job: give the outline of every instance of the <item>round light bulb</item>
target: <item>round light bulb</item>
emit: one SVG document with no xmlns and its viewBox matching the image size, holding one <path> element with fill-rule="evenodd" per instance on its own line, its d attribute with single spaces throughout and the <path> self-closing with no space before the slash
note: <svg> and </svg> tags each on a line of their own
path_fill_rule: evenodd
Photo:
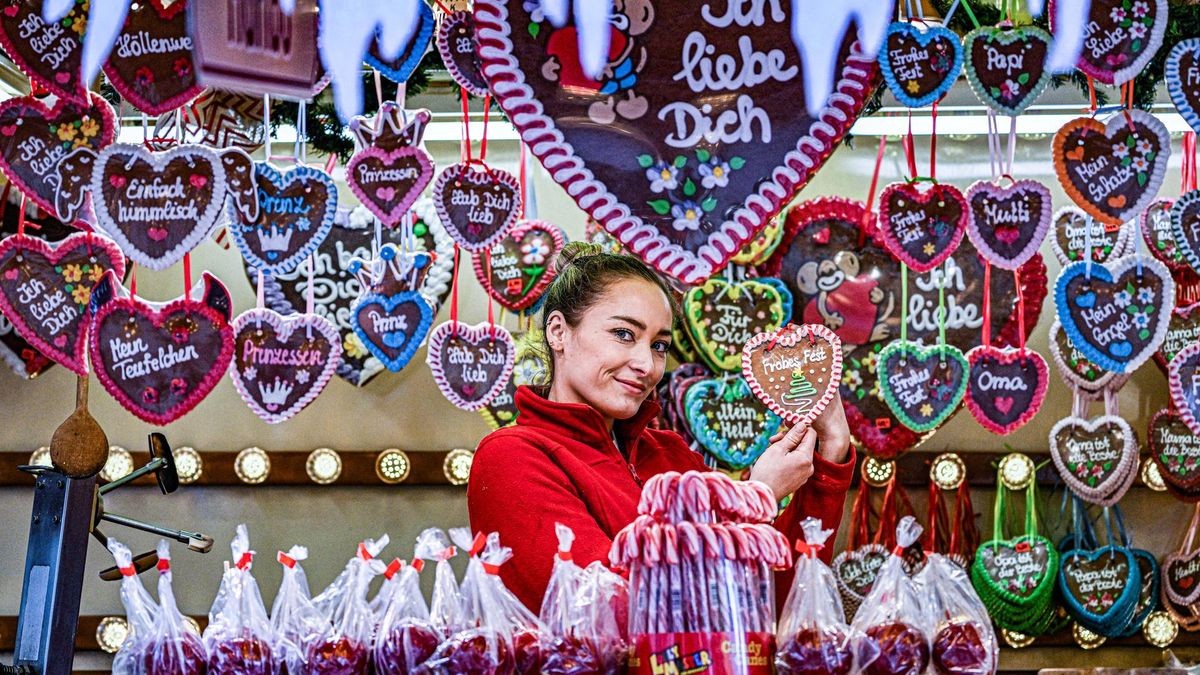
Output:
<svg viewBox="0 0 1200 675">
<path fill-rule="evenodd" d="M 235 459 L 235 472 L 239 479 L 248 484 L 259 484 L 265 481 L 269 475 L 271 466 L 268 454 L 258 447 L 250 447 L 239 452 Z"/>
<path fill-rule="evenodd" d="M 47 467 L 52 466 L 49 447 L 43 446 L 35 450 L 30 457 L 29 464 L 33 466 L 45 466 Z"/>
<path fill-rule="evenodd" d="M 110 446 L 108 458 L 99 475 L 101 479 L 107 482 L 113 481 L 125 476 L 134 470 L 134 463 L 131 453 L 127 450 L 119 446 Z"/>
<path fill-rule="evenodd" d="M 930 475 L 932 481 L 942 490 L 957 490 L 966 478 L 966 468 L 962 459 L 956 453 L 945 453 L 936 457 L 931 464 Z"/>
<path fill-rule="evenodd" d="M 187 485 L 197 482 L 203 473 L 203 461 L 200 453 L 193 448 L 185 446 L 175 449 L 173 453 L 177 473 L 181 484 Z"/>
<path fill-rule="evenodd" d="M 388 484 L 397 484 L 403 482 L 409 475 L 411 468 L 411 464 L 406 453 L 399 449 L 389 448 L 380 453 L 375 464 L 376 473 L 380 480 Z"/>
<path fill-rule="evenodd" d="M 465 485 L 469 478 L 473 457 L 473 452 L 465 449 L 454 449 L 449 452 L 444 462 L 443 467 L 444 473 L 450 484 L 457 486 Z"/>
<path fill-rule="evenodd" d="M 96 634 L 97 643 L 104 652 L 111 654 L 115 654 L 130 635 L 130 626 L 124 617 L 109 616 L 102 618 L 97 627 Z"/>
<path fill-rule="evenodd" d="M 337 481 L 342 471 L 342 460 L 337 452 L 329 448 L 318 448 L 310 453 L 306 462 L 306 472 L 313 481 L 320 485 L 327 485 Z"/>
</svg>

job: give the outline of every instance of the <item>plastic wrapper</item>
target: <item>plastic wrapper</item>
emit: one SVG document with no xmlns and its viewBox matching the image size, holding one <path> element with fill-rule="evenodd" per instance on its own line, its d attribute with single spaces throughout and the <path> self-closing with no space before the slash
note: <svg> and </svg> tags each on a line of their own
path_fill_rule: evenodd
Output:
<svg viewBox="0 0 1200 675">
<path fill-rule="evenodd" d="M 143 655 L 146 675 L 205 675 L 207 664 L 207 658 L 201 638 L 192 626 L 185 621 L 177 606 L 173 590 L 173 579 L 170 563 L 171 559 L 169 545 L 165 540 L 161 540 L 157 547 L 159 579 L 158 588 L 159 608 L 152 633 L 147 642 Z"/>
<path fill-rule="evenodd" d="M 998 669 L 998 644 L 991 620 L 984 605 L 974 589 L 966 572 L 947 557 L 937 554 L 930 554 L 926 565 L 915 579 L 929 622 L 925 631 L 932 637 L 931 654 L 932 672 L 938 675 L 989 675 Z"/>
<path fill-rule="evenodd" d="M 209 615 L 209 624 L 203 635 L 203 642 L 208 656 L 209 672 L 224 675 L 274 675 L 280 672 L 282 663 L 273 652 L 274 634 L 256 581 L 251 571 L 254 553 L 250 550 L 246 525 L 238 525 L 232 545 L 233 564 L 227 566 Z"/>
<path fill-rule="evenodd" d="M 834 530 L 823 529 L 820 519 L 808 518 L 801 524 L 805 538 L 796 544 L 798 555 L 795 565 L 795 576 L 780 618 L 777 634 L 776 668 L 779 675 L 849 675 L 858 664 L 869 663 L 877 654 L 873 641 L 865 640 L 846 623 L 841 598 L 833 571 L 817 557 Z"/>
<path fill-rule="evenodd" d="M 158 607 L 143 585 L 141 580 L 132 564 L 132 555 L 129 548 L 115 539 L 109 538 L 107 546 L 123 576 L 120 585 L 120 596 L 125 609 L 130 632 L 115 656 L 113 667 L 114 671 L 134 675 L 146 675 L 146 655 L 150 639 L 154 635 L 158 612 Z"/>
<path fill-rule="evenodd" d="M 306 663 L 307 652 L 323 633 L 327 623 L 312 601 L 306 574 L 301 563 L 308 558 L 307 547 L 293 546 L 286 552 L 277 552 L 277 560 L 283 567 L 282 580 L 271 610 L 270 620 L 275 640 L 273 650 L 279 660 L 285 664 L 289 673 L 301 673 Z"/>
<path fill-rule="evenodd" d="M 384 565 L 376 558 L 390 539 L 385 535 L 377 540 L 368 539 L 359 545 L 355 556 L 349 560 L 342 573 L 313 602 L 318 608 L 326 611 L 327 624 L 321 637 L 310 645 L 306 652 L 307 665 L 304 672 L 313 675 L 366 675 L 369 665 L 371 644 L 374 634 L 376 619 L 367 600 L 368 589 L 372 579 L 384 571 Z"/>
<path fill-rule="evenodd" d="M 430 623 L 443 639 L 464 626 L 463 615 L 463 604 L 458 583 L 449 561 L 457 554 L 457 549 L 451 543 L 445 532 L 437 528 L 428 528 L 418 535 L 414 552 L 415 557 L 435 564 L 435 579 L 429 607 Z"/>
<path fill-rule="evenodd" d="M 385 572 L 385 580 L 376 599 L 376 611 L 381 620 L 376 632 L 373 652 L 375 672 L 381 675 L 406 675 L 417 671 L 435 652 L 441 640 L 441 634 L 431 625 L 429 610 L 421 590 L 419 576 L 425 561 L 416 558 L 411 565 L 405 565 L 399 560 L 394 561 Z"/>
<path fill-rule="evenodd" d="M 930 663 L 930 646 L 926 630 L 928 619 L 919 598 L 915 584 L 905 571 L 904 551 L 920 538 L 922 528 L 912 516 L 904 516 L 897 526 L 897 544 L 891 556 L 883 563 L 871 591 L 866 597 L 855 616 L 852 626 L 873 642 L 879 653 L 860 671 L 866 675 L 922 675 Z"/>
</svg>

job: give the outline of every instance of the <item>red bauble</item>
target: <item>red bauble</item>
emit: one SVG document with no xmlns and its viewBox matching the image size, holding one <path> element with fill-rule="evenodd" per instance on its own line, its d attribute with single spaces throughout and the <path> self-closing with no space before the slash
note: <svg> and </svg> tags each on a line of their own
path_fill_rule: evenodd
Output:
<svg viewBox="0 0 1200 675">
<path fill-rule="evenodd" d="M 443 671 L 459 675 L 512 675 L 515 670 L 515 661 L 506 639 L 498 633 L 485 629 L 472 629 L 459 632 L 440 645 L 433 659 L 443 663 Z"/>
<path fill-rule="evenodd" d="M 147 649 L 143 656 L 143 662 L 145 675 L 204 675 L 207 667 L 206 657 L 203 645 L 199 637 L 189 632 L 183 632 L 179 638 L 155 640 Z"/>
<path fill-rule="evenodd" d="M 368 668 L 369 655 L 365 646 L 345 636 L 332 640 L 324 640 L 313 645 L 308 654 L 308 667 L 306 672 L 312 675 L 366 675 Z"/>
<path fill-rule="evenodd" d="M 543 648 L 545 658 L 544 673 L 551 675 L 602 675 L 605 671 L 603 661 L 596 647 L 591 641 L 572 636 L 557 637 Z"/>
<path fill-rule="evenodd" d="M 983 633 L 977 623 L 969 620 L 959 619 L 943 625 L 934 638 L 932 656 L 935 672 L 939 675 L 987 675 L 993 671 L 993 656 L 989 647 L 984 641 Z"/>
<path fill-rule="evenodd" d="M 853 658 L 845 632 L 835 627 L 821 629 L 806 627 L 791 637 L 779 648 L 776 659 L 777 671 L 782 675 L 848 675 L 851 670 Z"/>
<path fill-rule="evenodd" d="M 867 675 L 921 675 L 928 666 L 930 658 L 930 650 L 924 634 L 908 624 L 898 621 L 872 626 L 866 630 L 867 636 L 876 642 L 880 650 L 879 656 L 863 672 Z"/>
<path fill-rule="evenodd" d="M 544 657 L 537 632 L 529 628 L 518 630 L 513 637 L 513 647 L 515 663 L 515 671 L 517 675 L 537 675 L 543 672 Z"/>
<path fill-rule="evenodd" d="M 405 620 L 390 628 L 386 636 L 381 637 L 381 643 L 377 645 L 375 669 L 379 675 L 408 675 L 432 656 L 436 651 L 441 640 L 441 635 L 426 624 Z"/>
<path fill-rule="evenodd" d="M 270 646 L 264 641 L 247 632 L 241 637 L 217 641 L 212 645 L 208 656 L 209 672 L 224 675 L 272 675 L 275 671 Z"/>
</svg>

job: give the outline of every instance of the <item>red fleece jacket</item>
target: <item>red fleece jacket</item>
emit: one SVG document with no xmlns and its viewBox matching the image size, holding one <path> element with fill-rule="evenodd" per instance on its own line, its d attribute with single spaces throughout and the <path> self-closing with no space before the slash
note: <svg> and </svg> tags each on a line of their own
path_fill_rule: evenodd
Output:
<svg viewBox="0 0 1200 675">
<path fill-rule="evenodd" d="M 500 568 L 503 581 L 535 613 L 539 610 L 557 549 L 554 523 L 563 523 L 574 529 L 573 559 L 582 566 L 599 559 L 607 564 L 612 537 L 635 519 L 643 481 L 666 471 L 710 470 L 675 432 L 645 428 L 661 409 L 657 403 L 648 400 L 634 417 L 614 423 L 617 436 L 628 451 L 628 463 L 614 444 L 599 413 L 586 405 L 551 402 L 524 385 L 516 392 L 517 425 L 491 433 L 481 441 L 475 453 L 467 493 L 471 529 L 477 532 L 499 532 L 501 543 L 512 548 L 515 557 Z M 838 528 L 855 463 L 854 450 L 844 464 L 834 464 L 815 455 L 815 472 L 773 524 L 793 542 L 801 535 L 799 523 L 806 516 L 820 517 L 826 527 Z M 791 571 L 777 575 L 776 584 L 780 598 L 785 596 L 791 581 Z M 821 555 L 828 562 L 832 552 L 828 547 Z"/>
</svg>

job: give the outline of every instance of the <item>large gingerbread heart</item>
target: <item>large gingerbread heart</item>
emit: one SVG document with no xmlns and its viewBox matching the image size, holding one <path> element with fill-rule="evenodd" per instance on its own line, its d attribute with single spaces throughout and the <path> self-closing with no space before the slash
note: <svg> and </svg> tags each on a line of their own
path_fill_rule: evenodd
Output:
<svg viewBox="0 0 1200 675">
<path fill-rule="evenodd" d="M 1059 592 L 1071 613 L 1080 621 L 1094 629 L 1104 626 L 1125 626 L 1135 613 L 1141 585 L 1138 565 L 1128 549 L 1118 546 L 1108 546 L 1086 552 L 1078 549 L 1062 554 L 1058 584 Z"/>
<path fill-rule="evenodd" d="M 522 199 L 517 179 L 508 172 L 485 165 L 481 169 L 471 164 L 456 164 L 444 169 L 435 182 L 432 190 L 434 202 L 443 225 L 461 247 L 472 252 L 487 249 L 506 234 L 515 224 L 521 212 Z"/>
<path fill-rule="evenodd" d="M 1106 265 L 1083 262 L 1073 263 L 1063 268 L 1054 287 L 1058 319 L 1070 342 L 1091 361 L 1103 368 L 1119 373 L 1130 373 L 1152 356 L 1164 339 L 1174 307 L 1175 289 L 1170 273 L 1162 263 L 1146 256 L 1133 255 Z"/>
<path fill-rule="evenodd" d="M 30 82 L 45 89 L 60 99 L 85 104 L 89 99 L 88 86 L 82 79 L 82 46 L 90 4 L 88 0 L 73 0 L 72 5 L 61 20 L 49 23 L 43 20 L 44 0 L 5 0 L 0 11 L 0 44 L 13 63 L 30 78 Z"/>
<path fill-rule="evenodd" d="M 1122 85 L 1141 73 L 1163 43 L 1168 17 L 1168 0 L 1140 0 L 1131 3 L 1126 0 L 1091 0 L 1086 18 L 1082 24 L 1084 33 L 1081 43 L 1083 47 L 1076 64 L 1077 68 L 1086 75 L 1106 84 Z M 1047 13 L 1051 20 L 1051 32 L 1062 30 L 1055 25 L 1057 0 L 1051 0 Z"/>
<path fill-rule="evenodd" d="M 359 341 L 390 371 L 399 372 L 408 364 L 426 337 L 433 321 L 433 311 L 429 304 L 418 291 L 404 290 L 390 293 L 371 292 L 363 293 L 350 309 L 350 322 Z"/>
<path fill-rule="evenodd" d="M 944 26 L 917 25 L 909 22 L 894 22 L 889 27 L 878 58 L 885 83 L 900 103 L 909 108 L 925 107 L 941 99 L 955 83 L 963 65 L 963 47 L 957 35 Z"/>
<path fill-rule="evenodd" d="M 511 375 L 514 363 L 515 349 L 511 335 L 504 327 L 483 323 L 472 326 L 458 321 L 449 321 L 440 325 L 430 334 L 427 361 L 438 387 L 446 398 L 458 408 L 470 411 L 479 410 L 503 390 Z"/>
<path fill-rule="evenodd" d="M 918 272 L 928 272 L 949 258 L 960 243 L 967 225 L 969 208 L 964 196 L 957 188 L 948 184 L 918 184 L 901 182 L 888 185 L 880 195 L 879 227 L 885 246 L 903 263 Z"/>
<path fill-rule="evenodd" d="M 114 88 L 137 109 L 150 115 L 158 115 L 177 108 L 194 98 L 204 90 L 196 78 L 192 39 L 188 31 L 186 5 L 189 0 L 174 0 L 169 8 L 160 2 L 137 2 L 129 8 L 124 25 L 104 66 L 104 71 Z"/>
<path fill-rule="evenodd" d="M 1056 259 L 1064 265 L 1086 259 L 1089 246 L 1091 250 L 1091 261 L 1101 263 L 1108 262 L 1121 257 L 1130 251 L 1134 243 L 1133 236 L 1130 228 L 1123 226 L 1108 228 L 1101 222 L 1095 220 L 1081 209 L 1075 206 L 1064 206 L 1054 213 L 1053 235 L 1050 239 Z"/>
<path fill-rule="evenodd" d="M 178 146 L 163 153 L 151 153 L 142 146 L 116 144 L 106 147 L 95 159 L 90 174 L 90 189 L 98 226 L 115 241 L 130 259 L 149 269 L 162 270 L 176 263 L 187 253 L 207 238 L 216 225 L 226 194 L 226 174 L 221 157 L 210 149 L 199 146 Z M 91 150 L 80 148 L 68 155 L 59 166 L 60 176 L 74 173 L 69 167 L 74 159 L 85 156 Z M 57 204 L 60 216 L 69 217 L 74 214 L 64 214 L 61 199 Z"/>
<path fill-rule="evenodd" d="M 234 355 L 228 371 L 238 393 L 256 415 L 271 424 L 282 422 L 296 415 L 314 400 L 332 377 L 341 361 L 342 347 L 336 324 L 316 314 L 297 314 L 286 317 L 270 309 L 256 308 L 240 314 L 233 322 Z"/>
<path fill-rule="evenodd" d="M 93 315 L 89 355 L 98 380 L 120 404 L 140 419 L 155 425 L 165 425 L 185 415 L 207 396 L 223 376 L 232 356 L 231 300 L 227 289 L 217 278 L 206 272 L 191 294 L 166 303 L 150 303 L 124 293 L 116 277 L 110 270 L 93 290 L 91 308 Z"/>
<path fill-rule="evenodd" d="M 1054 425 L 1049 434 L 1050 454 L 1063 480 L 1072 492 L 1090 503 L 1107 506 L 1117 502 L 1128 488 L 1133 474 L 1137 473 L 1138 450 L 1132 430 L 1123 418 L 1113 415 L 1106 415 L 1090 420 L 1068 416 Z"/>
<path fill-rule="evenodd" d="M 940 344 L 924 347 L 909 342 L 895 341 L 879 352 L 880 389 L 889 408 L 904 425 L 916 432 L 923 433 L 934 430 L 954 413 L 962 402 L 968 383 L 968 364 L 964 355 L 954 346 Z"/>
<path fill-rule="evenodd" d="M 544 220 L 521 221 L 497 243 L 473 256 L 473 266 L 476 277 L 490 296 L 509 310 L 522 311 L 534 305 L 557 274 L 553 264 L 557 255 L 566 246 L 566 236 L 561 227 Z"/>
<path fill-rule="evenodd" d="M 756 334 L 777 330 L 783 323 L 782 295 L 772 286 L 755 280 L 732 282 L 720 277 L 714 277 L 685 293 L 683 304 L 684 322 L 700 355 L 714 370 L 728 372 L 739 371 L 742 366 L 742 348 Z"/>
<path fill-rule="evenodd" d="M 1187 606 L 1194 604 L 1200 600 L 1200 550 L 1189 552 L 1175 552 L 1168 555 L 1163 562 L 1162 569 L 1164 590 L 1174 602 Z"/>
<path fill-rule="evenodd" d="M 43 354 L 83 377 L 87 375 L 86 348 L 90 322 L 87 316 L 92 289 L 108 269 L 113 270 L 119 279 L 124 275 L 125 260 L 117 246 L 106 238 L 90 233 L 76 233 L 55 244 L 30 236 L 13 235 L 0 242 L 0 310 L 18 333 Z"/>
<path fill-rule="evenodd" d="M 1151 420 L 1148 433 L 1148 439 L 1150 454 L 1157 466 L 1164 481 L 1176 496 L 1189 495 L 1188 501 L 1200 501 L 1200 450 L 1200 437 L 1192 432 L 1176 411 L 1164 409 L 1157 412 Z"/>
<path fill-rule="evenodd" d="M 1170 96 L 1177 110 L 1193 130 L 1200 131 L 1200 78 L 1195 77 L 1195 73 L 1200 72 L 1200 37 L 1193 37 L 1177 42 L 1167 56 L 1164 67 L 1164 79 Z"/>
<path fill-rule="evenodd" d="M 13 185 L 41 208 L 50 212 L 55 212 L 54 202 L 60 187 L 60 179 L 56 169 L 58 161 L 78 147 L 87 147 L 96 152 L 113 143 L 116 125 L 114 109 L 98 94 L 90 94 L 85 105 L 66 99 L 59 99 L 52 108 L 35 97 L 11 98 L 0 105 L 0 169 Z"/>
<path fill-rule="evenodd" d="M 967 408 L 979 423 L 991 432 L 1002 435 L 1009 434 L 1028 423 L 1039 411 L 1046 394 L 1049 378 L 1045 359 L 1037 352 L 1027 349 L 1003 349 L 992 346 L 980 345 L 967 352 L 969 367 L 969 382 L 965 400 Z"/>
<path fill-rule="evenodd" d="M 229 207 L 230 235 L 248 265 L 274 277 L 294 270 L 318 248 L 332 228 L 337 208 L 337 186 L 326 172 L 303 165 L 281 172 L 268 163 L 257 161 L 254 165 L 254 178 L 259 206 L 257 218 L 248 219 L 239 214 L 236 204 L 231 202 Z"/>
<path fill-rule="evenodd" d="M 1174 307 L 1164 340 L 1154 355 L 1155 362 L 1166 372 L 1169 363 L 1183 348 L 1200 340 L 1200 302 L 1183 307 Z"/>
<path fill-rule="evenodd" d="M 841 41 L 835 84 L 825 107 L 814 117 L 802 106 L 804 85 L 800 58 L 791 38 L 791 6 L 784 3 L 750 23 L 729 9 L 677 12 L 647 3 L 614 10 L 608 66 L 598 82 L 586 74 L 579 60 L 576 25 L 554 27 L 532 4 L 516 0 L 482 0 L 474 6 L 483 69 L 501 106 L 517 126 L 527 145 L 578 204 L 634 253 L 664 273 L 694 285 L 721 269 L 818 170 L 856 119 L 876 83 L 875 54 L 862 54 L 849 34 Z"/>
<path fill-rule="evenodd" d="M 778 330 L 757 334 L 746 343 L 742 353 L 742 373 L 751 390 L 770 410 L 784 419 L 791 426 L 806 426 L 819 416 L 836 395 L 841 380 L 842 360 L 842 344 L 833 331 L 823 325 L 811 324 L 789 324 Z"/>
<path fill-rule="evenodd" d="M 1169 135 L 1165 126 L 1153 115 L 1137 109 L 1114 113 L 1105 124 L 1089 117 L 1078 118 L 1064 125 L 1053 138 L 1052 154 L 1058 178 L 1069 197 L 1095 219 L 1110 225 L 1119 225 L 1134 218 L 1153 201 L 1162 183 L 1171 151 Z"/>
<path fill-rule="evenodd" d="M 1010 270 L 1018 268 L 1038 252 L 1051 224 L 1051 197 L 1047 186 L 1033 180 L 1019 180 L 1006 187 L 989 181 L 977 181 L 967 190 L 966 199 L 969 205 L 966 234 L 982 255 L 996 266 Z"/>
<path fill-rule="evenodd" d="M 397 225 L 432 179 L 434 174 L 434 164 L 428 153 L 418 147 L 401 147 L 389 151 L 373 146 L 354 154 L 346 168 L 346 178 L 347 184 L 360 201 L 386 225 L 390 227 Z"/>
<path fill-rule="evenodd" d="M 692 436 L 708 454 L 734 470 L 740 470 L 752 465 L 769 445 L 771 436 L 780 428 L 780 417 L 767 408 L 751 391 L 751 387 L 743 378 L 735 377 L 731 379 L 704 379 L 688 387 L 684 398 L 683 405 Z"/>
<path fill-rule="evenodd" d="M 1013 28 L 987 27 L 976 28 L 964 37 L 965 71 L 972 89 L 981 102 L 998 113 L 1011 116 L 1018 116 L 1035 101 L 1050 81 L 1051 71 L 1044 66 L 1052 38 L 1049 33 L 1033 25 Z"/>
</svg>

